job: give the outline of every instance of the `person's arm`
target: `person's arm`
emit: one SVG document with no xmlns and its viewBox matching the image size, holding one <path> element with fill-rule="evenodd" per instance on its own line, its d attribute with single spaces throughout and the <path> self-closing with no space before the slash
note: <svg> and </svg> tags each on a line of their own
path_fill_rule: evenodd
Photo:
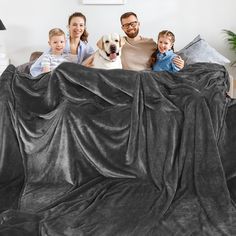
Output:
<svg viewBox="0 0 236 236">
<path fill-rule="evenodd" d="M 41 64 L 42 60 L 46 54 L 49 54 L 47 53 L 51 50 L 49 49 L 43 53 L 31 66 L 30 69 L 30 74 L 34 77 L 42 73 L 42 66 Z"/>
<path fill-rule="evenodd" d="M 47 54 L 46 53 L 42 59 L 41 64 L 41 73 L 45 73 L 50 71 L 51 70 L 50 66 L 51 64 L 51 60 L 49 55 Z"/>
<path fill-rule="evenodd" d="M 94 54 L 92 54 L 92 55 L 85 59 L 82 63 L 82 65 L 86 66 L 87 67 L 92 67 L 93 66 Z"/>
<path fill-rule="evenodd" d="M 177 56 L 173 58 L 173 62 L 177 68 L 178 67 L 179 69 L 183 69 L 184 65 L 184 60 L 179 56 Z"/>
<path fill-rule="evenodd" d="M 88 44 L 86 44 L 86 47 L 84 52 L 83 61 L 90 57 L 90 56 L 94 54 L 95 51 L 94 51 L 93 47 Z"/>
</svg>

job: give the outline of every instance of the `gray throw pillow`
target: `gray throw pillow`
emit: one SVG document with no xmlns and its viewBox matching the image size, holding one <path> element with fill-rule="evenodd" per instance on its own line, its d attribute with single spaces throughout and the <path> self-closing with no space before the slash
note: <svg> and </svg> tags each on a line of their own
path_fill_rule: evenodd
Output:
<svg viewBox="0 0 236 236">
<path fill-rule="evenodd" d="M 207 43 L 204 39 L 203 40 L 199 34 L 196 38 L 191 41 L 191 42 L 178 52 L 175 52 L 179 55 L 180 55 L 185 62 L 186 65 L 195 63 L 199 62 L 203 62 L 216 63 L 224 65 L 231 62 L 228 59 L 221 54 L 214 48 Z"/>
</svg>

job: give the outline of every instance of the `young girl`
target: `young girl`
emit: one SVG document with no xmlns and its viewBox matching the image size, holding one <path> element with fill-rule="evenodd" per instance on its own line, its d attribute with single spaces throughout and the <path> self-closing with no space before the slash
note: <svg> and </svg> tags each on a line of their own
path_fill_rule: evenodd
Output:
<svg viewBox="0 0 236 236">
<path fill-rule="evenodd" d="M 158 34 L 157 47 L 156 51 L 153 53 L 150 60 L 152 69 L 154 71 L 163 71 L 176 72 L 180 70 L 173 62 L 173 58 L 178 57 L 178 55 L 174 53 L 174 46 L 175 38 L 174 34 L 170 31 L 166 30 L 163 30 Z"/>
</svg>

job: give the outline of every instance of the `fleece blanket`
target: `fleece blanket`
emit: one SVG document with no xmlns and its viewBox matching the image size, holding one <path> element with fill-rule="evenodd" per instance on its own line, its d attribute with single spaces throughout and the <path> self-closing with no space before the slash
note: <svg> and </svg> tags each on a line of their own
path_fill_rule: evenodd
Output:
<svg viewBox="0 0 236 236">
<path fill-rule="evenodd" d="M 85 236 L 143 236 L 236 235 L 236 102 L 227 95 L 229 84 L 228 74 L 224 67 L 218 64 L 202 63 L 193 64 L 176 73 L 143 71 L 139 72 L 122 70 L 107 70 L 87 68 L 73 63 L 63 63 L 51 73 L 43 74 L 33 79 L 27 74 L 19 72 L 13 65 L 9 66 L 1 77 L 0 86 L 0 235 Z"/>
</svg>

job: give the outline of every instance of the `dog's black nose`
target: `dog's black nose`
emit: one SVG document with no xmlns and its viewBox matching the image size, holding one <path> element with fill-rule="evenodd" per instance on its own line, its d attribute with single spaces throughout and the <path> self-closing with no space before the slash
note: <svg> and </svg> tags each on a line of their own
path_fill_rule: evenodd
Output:
<svg viewBox="0 0 236 236">
<path fill-rule="evenodd" d="M 110 51 L 111 53 L 115 53 L 116 51 L 116 46 L 115 45 L 111 45 L 110 47 Z"/>
</svg>

